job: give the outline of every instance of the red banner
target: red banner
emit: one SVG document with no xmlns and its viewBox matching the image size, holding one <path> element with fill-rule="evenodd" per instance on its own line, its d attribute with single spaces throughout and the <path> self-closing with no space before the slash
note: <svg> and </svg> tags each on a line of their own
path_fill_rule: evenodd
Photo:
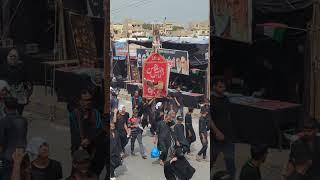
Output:
<svg viewBox="0 0 320 180">
<path fill-rule="evenodd" d="M 168 90 L 168 81 L 169 75 L 168 77 L 169 71 L 168 64 L 164 57 L 156 53 L 153 53 L 146 59 L 144 64 L 143 65 L 143 97 L 149 98 L 158 97 L 163 97 L 167 96 Z"/>
</svg>

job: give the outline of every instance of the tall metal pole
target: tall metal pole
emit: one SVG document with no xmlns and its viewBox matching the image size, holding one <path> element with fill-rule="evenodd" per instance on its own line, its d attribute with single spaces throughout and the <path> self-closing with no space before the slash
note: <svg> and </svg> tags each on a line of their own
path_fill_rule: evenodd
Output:
<svg viewBox="0 0 320 180">
<path fill-rule="evenodd" d="M 209 35 L 209 39 L 208 54 L 208 61 L 207 78 L 207 89 L 206 87 L 207 91 L 207 97 L 210 101 L 211 91 L 211 54 L 212 56 L 211 51 L 211 41 L 213 33 L 212 31 L 213 27 L 212 29 L 213 24 L 210 22 L 213 22 L 212 15 L 213 7 L 212 3 L 214 3 L 210 0 L 209 3 L 209 31 L 210 31 Z"/>
<path fill-rule="evenodd" d="M 105 114 L 109 114 L 110 112 L 110 100 L 109 96 L 110 92 L 110 59 L 111 61 L 110 52 L 110 0 L 104 0 L 104 12 L 105 16 L 104 33 L 104 90 L 105 94 L 104 103 L 104 112 Z"/>
<path fill-rule="evenodd" d="M 53 52 L 53 58 L 54 62 L 56 60 L 57 44 L 57 24 L 58 14 L 57 16 L 58 12 L 58 0 L 57 0 L 54 2 L 55 6 L 54 4 L 55 8 L 55 12 L 54 25 L 54 44 L 53 49 L 54 47 Z"/>
<path fill-rule="evenodd" d="M 60 16 L 60 25 L 61 37 L 62 43 L 61 41 L 62 48 L 63 56 L 62 56 L 65 61 L 67 58 L 66 38 L 65 31 L 64 10 L 63 4 L 62 0 L 59 0 Z"/>
<path fill-rule="evenodd" d="M 319 31 L 320 23 L 320 12 L 319 14 L 320 6 L 320 0 L 318 0 L 314 5 L 313 19 L 312 21 L 310 37 L 311 43 L 310 41 L 311 47 L 311 52 L 312 69 L 311 74 L 308 75 L 312 77 L 311 78 L 310 94 L 310 98 L 311 102 L 310 105 L 311 107 L 310 116 L 318 120 L 320 120 L 320 113 L 319 109 L 320 103 L 320 96 L 319 92 L 320 86 L 319 72 L 320 68 L 320 61 L 319 57 L 320 55 L 319 51 L 320 45 L 319 41 L 320 39 L 320 29 Z"/>
<path fill-rule="evenodd" d="M 126 61 L 127 59 L 127 79 L 130 80 L 131 80 L 131 71 L 130 56 L 130 44 L 128 43 L 127 49 L 128 55 Z"/>
</svg>

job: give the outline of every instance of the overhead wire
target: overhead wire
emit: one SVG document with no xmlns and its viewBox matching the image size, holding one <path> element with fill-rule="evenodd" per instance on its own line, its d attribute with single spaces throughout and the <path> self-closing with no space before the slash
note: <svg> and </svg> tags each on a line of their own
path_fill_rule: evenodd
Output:
<svg viewBox="0 0 320 180">
<path fill-rule="evenodd" d="M 137 1 L 134 3 L 130 4 L 123 7 L 118 8 L 113 10 L 112 9 L 110 14 L 112 15 L 116 15 L 121 12 L 126 8 L 130 7 L 134 8 L 137 7 L 141 7 L 142 5 L 146 5 L 152 2 L 151 0 L 139 0 L 141 1 Z"/>
</svg>

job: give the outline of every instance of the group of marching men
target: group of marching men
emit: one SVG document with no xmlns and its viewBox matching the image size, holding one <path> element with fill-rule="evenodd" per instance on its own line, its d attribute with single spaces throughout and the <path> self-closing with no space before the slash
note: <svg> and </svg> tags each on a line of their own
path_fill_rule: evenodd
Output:
<svg viewBox="0 0 320 180">
<path fill-rule="evenodd" d="M 188 108 L 188 112 L 184 115 L 183 97 L 179 85 L 176 89 L 176 93 L 164 98 L 142 98 L 141 92 L 137 91 L 131 96 L 132 108 L 132 116 L 129 115 L 125 106 L 115 101 L 116 97 L 111 97 L 111 107 L 112 111 L 111 124 L 111 134 L 116 138 L 112 140 L 111 147 L 111 164 L 115 165 L 111 169 L 111 178 L 115 179 L 114 169 L 121 165 L 122 161 L 129 154 L 124 150 L 130 139 L 131 142 L 130 155 L 136 156 L 135 149 L 135 141 L 137 140 L 139 144 L 140 154 L 143 160 L 147 158 L 142 138 L 148 133 L 153 138 L 153 142 L 160 152 L 158 159 L 151 164 L 159 164 L 164 167 L 164 172 L 167 179 L 174 179 L 177 177 L 181 179 L 191 179 L 195 171 L 188 161 L 193 155 L 191 152 L 191 144 L 196 141 L 196 135 L 193 126 L 193 108 Z M 196 156 L 196 160 L 208 162 L 207 156 L 209 123 L 209 112 L 210 108 L 208 99 L 204 101 L 206 102 L 202 105 L 199 120 L 199 134 L 202 145 L 202 147 Z M 146 131 L 146 127 L 150 127 L 150 133 Z"/>
</svg>

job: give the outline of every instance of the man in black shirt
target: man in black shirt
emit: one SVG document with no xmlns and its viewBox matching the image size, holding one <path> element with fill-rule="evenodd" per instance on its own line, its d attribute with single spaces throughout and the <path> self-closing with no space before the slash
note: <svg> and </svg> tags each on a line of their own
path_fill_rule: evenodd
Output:
<svg viewBox="0 0 320 180">
<path fill-rule="evenodd" d="M 90 92 L 86 89 L 82 90 L 79 98 L 79 102 L 80 106 L 76 108 L 71 112 L 69 120 L 69 124 L 71 136 L 71 154 L 81 148 L 86 150 L 93 157 L 92 162 L 92 166 L 96 174 L 100 174 L 104 166 L 106 159 L 105 160 L 106 155 L 105 142 L 103 138 L 99 138 L 104 134 L 102 123 L 102 119 L 101 115 L 99 111 L 93 107 L 92 96 Z M 99 158 L 103 156 L 105 158 Z"/>
<path fill-rule="evenodd" d="M 308 171 L 310 171 L 310 167 L 312 166 L 312 155 L 309 148 L 301 141 L 296 141 L 292 146 L 291 152 L 290 155 L 290 161 L 292 165 L 293 168 L 289 175 L 288 174 L 287 180 L 313 180 L 319 179 L 315 177 L 311 177 L 309 173 L 308 175 Z"/>
<path fill-rule="evenodd" d="M 320 138 L 318 135 L 317 137 L 318 129 L 316 121 L 317 120 L 309 120 L 304 124 L 304 128 L 302 132 L 298 134 L 299 138 L 296 142 L 293 143 L 292 147 L 292 151 L 290 157 L 290 159 L 288 165 L 289 170 L 287 171 L 290 171 L 290 166 L 292 170 L 293 168 L 294 170 L 293 156 L 296 145 L 299 149 L 299 146 L 304 146 L 308 151 L 312 158 L 312 164 L 311 166 L 306 173 L 307 176 L 313 180 L 315 180 L 320 179 L 320 171 L 319 173 L 320 165 Z M 290 173 L 291 172 L 287 173 L 290 174 Z"/>
<path fill-rule="evenodd" d="M 172 132 L 170 128 L 172 123 L 173 123 L 171 118 L 169 117 L 171 116 L 166 116 L 164 120 L 159 122 L 158 126 L 157 127 L 156 133 L 154 137 L 154 144 L 157 144 L 159 149 L 161 152 L 159 159 L 160 161 L 160 165 L 164 165 L 164 163 L 167 159 L 168 151 L 171 145 L 172 137 Z M 156 163 L 155 161 L 154 163 Z"/>
<path fill-rule="evenodd" d="M 2 178 L 5 179 L 9 177 L 11 170 L 10 170 L 12 166 L 13 162 L 12 159 L 12 155 L 15 151 L 17 149 L 24 149 L 26 146 L 27 140 L 27 136 L 28 124 L 27 119 L 24 118 L 17 113 L 17 109 L 18 105 L 17 100 L 14 98 L 10 97 L 5 99 L 5 106 L 6 116 L 2 119 L 0 121 L 0 159 L 1 163 L 8 169 L 4 173 Z M 1 178 L 1 173 L 0 175 L 0 180 Z"/>
<path fill-rule="evenodd" d="M 29 103 L 29 99 L 32 93 L 33 89 L 32 83 L 29 80 L 28 75 L 25 64 L 20 58 L 18 50 L 19 49 L 13 48 L 8 52 L 7 61 L 0 68 L 0 78 L 6 81 L 10 86 L 11 95 L 16 98 L 18 103 L 18 107 L 17 110 L 19 115 L 23 114 L 24 107 Z"/>
<path fill-rule="evenodd" d="M 203 110 L 201 112 L 201 116 L 199 120 L 199 136 L 201 141 L 202 147 L 200 151 L 198 152 L 197 157 L 197 161 L 200 161 L 201 159 L 201 154 L 204 161 L 205 159 L 206 161 L 206 156 L 208 145 L 208 127 L 207 116 L 208 112 Z"/>
<path fill-rule="evenodd" d="M 265 162 L 268 152 L 268 147 L 265 145 L 252 145 L 251 148 L 251 160 L 250 160 L 244 164 L 246 165 L 243 166 L 241 171 L 239 180 L 261 180 L 261 174 L 260 169 L 261 165 Z"/>
<path fill-rule="evenodd" d="M 90 170 L 90 156 L 87 151 L 83 150 L 78 150 L 74 152 L 72 156 L 72 165 L 74 170 L 71 174 L 66 180 L 76 180 L 81 179 L 94 180 L 98 180 L 98 176 L 91 171 Z"/>
<path fill-rule="evenodd" d="M 31 156 L 31 179 L 34 180 L 58 180 L 62 179 L 62 167 L 60 163 L 60 162 L 54 160 L 49 158 L 49 146 L 45 139 L 39 138 L 32 138 L 27 147 L 27 151 Z"/>
<path fill-rule="evenodd" d="M 151 125 L 150 130 L 151 135 L 153 136 L 155 132 L 155 121 L 156 123 L 155 116 L 155 98 L 146 98 L 148 99 L 144 99 L 143 106 L 143 111 L 142 124 L 143 130 L 149 124 Z"/>
<path fill-rule="evenodd" d="M 119 112 L 116 112 L 117 116 L 116 117 L 116 122 L 115 120 L 116 128 L 117 129 L 121 142 L 123 156 L 125 153 L 125 146 L 127 145 L 129 136 L 129 131 L 128 124 L 129 114 L 126 110 L 125 106 L 121 105 L 119 107 Z"/>
<path fill-rule="evenodd" d="M 176 113 L 179 111 L 180 111 L 181 115 L 181 117 L 184 117 L 184 114 L 183 109 L 184 111 L 183 97 L 182 95 L 180 86 L 177 86 L 176 91 L 177 91 L 174 96 L 174 99 L 177 106 L 177 110 L 178 110 Z"/>
<path fill-rule="evenodd" d="M 233 133 L 232 122 L 230 117 L 229 106 L 229 98 L 224 95 L 225 91 L 225 82 L 221 79 L 219 79 L 214 82 L 214 90 L 212 98 L 211 97 L 212 102 L 211 115 L 211 119 L 210 123 L 213 142 L 210 144 L 212 145 L 211 149 L 212 157 L 211 162 L 214 163 L 220 153 L 223 153 L 226 166 L 228 173 L 232 176 L 233 180 L 235 179 L 236 170 L 235 167 L 235 146 L 233 143 Z"/>
</svg>

